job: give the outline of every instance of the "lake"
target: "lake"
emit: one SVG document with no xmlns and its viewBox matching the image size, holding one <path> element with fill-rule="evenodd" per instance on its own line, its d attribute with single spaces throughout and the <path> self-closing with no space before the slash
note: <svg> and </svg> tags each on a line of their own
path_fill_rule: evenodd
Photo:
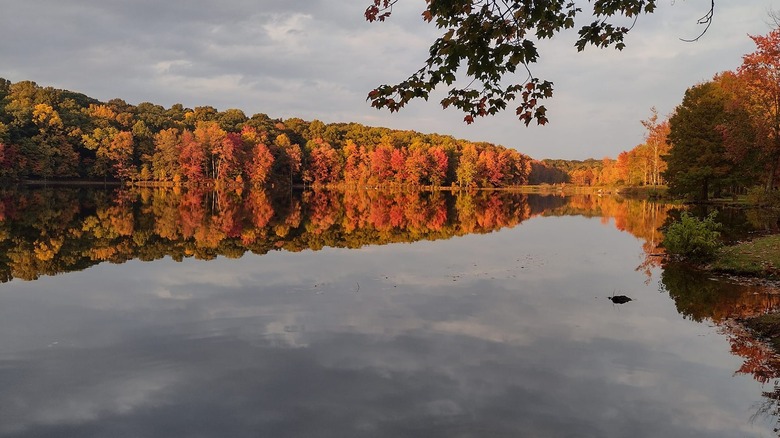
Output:
<svg viewBox="0 0 780 438">
<path fill-rule="evenodd" d="M 168 189 L 112 190 L 45 188 L 0 193 L 0 437 L 390 437 L 409 436 L 432 437 L 758 437 L 777 436 L 777 358 L 731 320 L 776 309 L 780 303 L 761 286 L 740 286 L 677 266 L 661 267 L 660 227 L 673 211 L 668 205 L 610 197 L 514 194 L 506 192 L 449 193 L 311 192 L 301 193 L 209 192 Z M 609 298 L 622 295 L 633 300 L 617 305 Z"/>
</svg>

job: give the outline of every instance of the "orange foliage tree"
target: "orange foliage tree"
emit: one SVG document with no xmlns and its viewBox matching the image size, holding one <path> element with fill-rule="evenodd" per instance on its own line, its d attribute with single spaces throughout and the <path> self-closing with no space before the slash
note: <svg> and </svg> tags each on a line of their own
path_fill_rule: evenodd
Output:
<svg viewBox="0 0 780 438">
<path fill-rule="evenodd" d="M 668 120 L 659 121 L 656 107 L 651 107 L 651 115 L 648 119 L 640 121 L 646 129 L 645 144 L 649 153 L 650 167 L 649 165 L 650 177 L 646 184 L 658 185 L 663 183 L 661 175 L 666 169 L 666 164 L 662 158 L 669 150 L 668 136 L 670 129 Z"/>
</svg>

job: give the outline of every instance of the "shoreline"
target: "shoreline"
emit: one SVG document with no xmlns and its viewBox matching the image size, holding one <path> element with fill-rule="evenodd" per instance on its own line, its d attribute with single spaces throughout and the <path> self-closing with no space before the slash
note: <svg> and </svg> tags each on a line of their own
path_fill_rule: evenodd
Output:
<svg viewBox="0 0 780 438">
<path fill-rule="evenodd" d="M 749 241 L 742 242 L 719 249 L 713 261 L 698 268 L 725 278 L 737 284 L 762 286 L 768 288 L 771 294 L 780 294 L 780 234 L 761 235 Z M 735 318 L 734 321 L 752 333 L 756 338 L 766 341 L 771 347 L 775 354 L 780 355 L 780 312 L 770 312 L 762 315 L 742 318 Z"/>
</svg>

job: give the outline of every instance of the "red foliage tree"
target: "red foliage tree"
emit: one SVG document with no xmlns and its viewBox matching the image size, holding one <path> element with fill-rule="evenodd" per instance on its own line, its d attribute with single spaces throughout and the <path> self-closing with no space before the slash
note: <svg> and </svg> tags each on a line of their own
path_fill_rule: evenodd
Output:
<svg viewBox="0 0 780 438">
<path fill-rule="evenodd" d="M 393 151 L 392 146 L 383 143 L 378 146 L 371 155 L 371 167 L 372 179 L 379 184 L 383 184 L 392 181 L 393 174 L 393 170 L 391 166 L 391 159 Z"/>
<path fill-rule="evenodd" d="M 134 142 L 132 132 L 122 131 L 116 134 L 111 140 L 108 148 L 107 155 L 112 165 L 114 176 L 121 180 L 126 180 L 130 179 L 136 174 L 136 170 L 133 165 L 132 158 L 134 147 Z"/>
<path fill-rule="evenodd" d="M 26 162 L 19 152 L 19 148 L 14 145 L 0 142 L 0 178 L 17 178 L 22 173 L 26 166 L 25 167 Z"/>
<path fill-rule="evenodd" d="M 497 187 L 501 185 L 504 179 L 505 173 L 505 161 L 506 157 L 503 157 L 492 148 L 487 148 L 480 153 L 477 162 L 478 173 L 484 176 L 485 184 L 495 187 Z"/>
<path fill-rule="evenodd" d="M 397 182 L 401 182 L 405 181 L 407 176 L 405 168 L 408 152 L 406 148 L 397 148 L 392 150 L 390 161 L 390 166 L 394 175 L 394 180 Z"/>
<path fill-rule="evenodd" d="M 623 151 L 618 155 L 617 160 L 615 165 L 617 177 L 617 182 L 628 183 L 629 181 L 630 161 L 630 156 L 629 152 Z"/>
<path fill-rule="evenodd" d="M 206 164 L 206 175 L 213 179 L 218 179 L 218 170 L 224 159 L 223 152 L 224 140 L 227 133 L 214 121 L 198 121 L 193 133 L 196 140 L 206 155 L 207 159 Z"/>
<path fill-rule="evenodd" d="M 201 143 L 197 141 L 192 132 L 186 130 L 182 133 L 181 140 L 181 149 L 180 156 L 181 170 L 184 177 L 189 181 L 196 184 L 205 180 L 206 176 L 206 165 L 207 157 Z"/>
<path fill-rule="evenodd" d="M 767 36 L 751 36 L 757 47 L 756 51 L 743 57 L 743 63 L 738 70 L 738 74 L 744 81 L 744 88 L 740 97 L 745 100 L 756 135 L 754 141 L 760 151 L 762 162 L 766 163 L 766 191 L 774 188 L 778 172 L 780 168 L 780 28 L 772 30 Z"/>
<path fill-rule="evenodd" d="M 274 158 L 269 149 L 264 143 L 261 142 L 254 145 L 251 152 L 250 158 L 245 165 L 245 170 L 251 183 L 259 186 L 264 184 L 268 181 L 272 167 L 274 162 Z"/>
<path fill-rule="evenodd" d="M 227 133 L 219 144 L 212 149 L 213 157 L 213 161 L 215 166 L 214 175 L 216 180 L 224 182 L 229 181 L 235 181 L 241 172 L 241 163 L 246 160 L 243 153 L 244 147 L 244 143 L 241 134 L 237 133 Z"/>
<path fill-rule="evenodd" d="M 425 151 L 419 148 L 411 149 L 406 160 L 405 167 L 406 181 L 410 184 L 417 185 L 424 184 L 427 180 L 429 172 L 429 163 L 428 156 Z"/>
<path fill-rule="evenodd" d="M 428 152 L 430 156 L 430 166 L 429 179 L 432 185 L 437 186 L 442 185 L 447 177 L 447 173 L 449 164 L 449 159 L 447 154 L 441 146 L 436 146 L 431 148 L 430 148 Z"/>
<path fill-rule="evenodd" d="M 344 181 L 350 184 L 360 184 L 365 183 L 369 175 L 365 171 L 367 166 L 365 164 L 363 160 L 363 153 L 365 149 L 356 145 L 352 140 L 347 140 L 347 141 L 343 148 L 344 162 L 345 160 L 344 171 Z"/>
<path fill-rule="evenodd" d="M 310 153 L 308 170 L 307 168 L 305 176 L 306 181 L 315 185 L 326 184 L 330 184 L 338 182 L 341 174 L 341 162 L 338 153 L 329 143 L 322 141 L 316 141 L 314 146 Z"/>
</svg>

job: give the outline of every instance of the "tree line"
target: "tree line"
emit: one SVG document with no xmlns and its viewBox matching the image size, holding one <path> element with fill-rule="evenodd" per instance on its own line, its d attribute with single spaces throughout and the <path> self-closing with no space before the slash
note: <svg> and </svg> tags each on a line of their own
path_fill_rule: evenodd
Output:
<svg viewBox="0 0 780 438">
<path fill-rule="evenodd" d="M 40 86 L 31 81 L 12 82 L 0 78 L 0 178 L 6 180 L 98 179 L 175 185 L 232 184 L 251 184 L 256 186 L 286 184 L 377 186 L 388 185 L 422 186 L 503 187 L 527 184 L 531 166 L 530 158 L 513 149 L 489 143 L 460 140 L 448 136 L 365 126 L 357 123 L 326 123 L 316 120 L 309 122 L 298 118 L 274 119 L 263 113 L 248 117 L 239 109 L 218 110 L 209 106 L 189 109 L 178 103 L 168 108 L 146 102 L 134 106 L 120 99 L 102 102 L 79 93 Z"/>
<path fill-rule="evenodd" d="M 667 166 L 665 157 L 671 149 L 668 139 L 670 127 L 668 120 L 660 120 L 656 108 L 651 108 L 651 115 L 640 123 L 646 128 L 644 142 L 628 151 L 623 151 L 615 158 L 576 160 L 546 159 L 532 163 L 532 170 L 529 176 L 530 184 L 561 184 L 569 183 L 579 186 L 659 186 L 667 183 L 665 173 Z"/>
<path fill-rule="evenodd" d="M 707 200 L 709 196 L 736 195 L 751 188 L 771 197 L 776 195 L 780 165 L 780 27 L 763 36 L 750 36 L 756 46 L 756 50 L 743 56 L 742 64 L 734 71 L 726 71 L 715 75 L 711 80 L 695 85 L 687 90 L 682 101 L 669 119 L 670 130 L 668 140 L 672 146 L 665 158 L 668 167 L 665 173 L 672 193 Z"/>
<path fill-rule="evenodd" d="M 653 107 L 648 118 L 640 122 L 645 128 L 644 142 L 614 158 L 578 160 L 533 160 L 515 150 L 488 143 L 459 140 L 449 136 L 370 127 L 355 123 L 327 123 L 298 119 L 274 119 L 265 114 L 246 115 L 239 109 L 220 111 L 208 106 L 189 109 L 177 104 L 167 108 L 146 102 L 134 106 L 116 98 L 104 103 L 79 93 L 42 87 L 30 81 L 14 83 L 0 78 L 0 180 L 46 179 L 109 179 L 169 185 L 263 185 L 295 184 L 366 187 L 411 186 L 507 187 L 528 184 L 571 184 L 585 186 L 668 186 L 671 194 L 704 200 L 710 197 L 751 192 L 763 200 L 776 199 L 780 165 L 780 29 L 763 36 L 752 36 L 757 51 L 744 55 L 742 65 L 734 71 L 723 72 L 687 90 L 680 105 L 664 120 Z"/>
<path fill-rule="evenodd" d="M 764 36 L 750 36 L 756 46 L 756 51 L 743 56 L 742 65 L 735 70 L 718 73 L 711 79 L 690 87 L 685 93 L 682 101 L 666 120 L 660 120 L 654 108 L 650 117 L 642 123 L 647 130 L 644 143 L 618 155 L 617 159 L 591 160 L 580 162 L 557 160 L 542 160 L 539 170 L 532 171 L 531 180 L 536 180 L 539 173 L 546 173 L 548 178 L 555 171 L 565 173 L 564 181 L 584 185 L 648 185 L 667 184 L 671 194 L 701 200 L 728 195 L 750 194 L 760 203 L 780 202 L 777 189 L 780 178 L 780 29 L 776 28 Z"/>
</svg>

